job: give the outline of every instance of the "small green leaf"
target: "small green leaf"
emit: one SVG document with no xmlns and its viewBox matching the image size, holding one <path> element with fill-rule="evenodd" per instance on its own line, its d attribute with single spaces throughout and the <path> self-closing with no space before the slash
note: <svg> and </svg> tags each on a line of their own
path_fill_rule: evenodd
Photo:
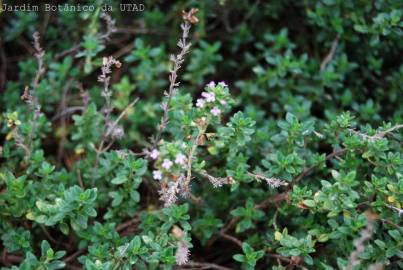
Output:
<svg viewBox="0 0 403 270">
<path fill-rule="evenodd" d="M 245 258 L 244 255 L 240 254 L 237 254 L 233 256 L 234 260 L 235 260 L 239 262 L 245 262 Z"/>
<path fill-rule="evenodd" d="M 117 175 L 116 177 L 112 179 L 111 183 L 115 185 L 123 184 L 124 183 L 128 181 L 128 178 L 124 175 Z"/>
<path fill-rule="evenodd" d="M 306 206 L 311 207 L 315 207 L 316 206 L 316 202 L 313 200 L 307 199 L 309 200 L 304 200 L 303 202 Z"/>
</svg>

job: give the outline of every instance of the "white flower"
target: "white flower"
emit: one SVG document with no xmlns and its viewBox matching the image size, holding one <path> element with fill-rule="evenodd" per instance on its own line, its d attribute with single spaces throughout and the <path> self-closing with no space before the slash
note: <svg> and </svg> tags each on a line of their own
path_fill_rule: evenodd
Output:
<svg viewBox="0 0 403 270">
<path fill-rule="evenodd" d="M 161 180 L 162 178 L 162 172 L 158 170 L 154 170 L 153 173 L 153 178 L 156 180 Z"/>
<path fill-rule="evenodd" d="M 219 116 L 221 112 L 221 110 L 219 108 L 215 107 L 210 111 L 214 116 Z"/>
<path fill-rule="evenodd" d="M 153 160 L 156 160 L 159 156 L 160 152 L 156 149 L 153 149 L 150 153 L 149 157 L 150 156 Z"/>
<path fill-rule="evenodd" d="M 228 85 L 223 81 L 222 81 L 217 84 L 222 87 L 227 87 Z"/>
<path fill-rule="evenodd" d="M 184 165 L 186 161 L 186 156 L 184 154 L 180 153 L 179 152 L 176 156 L 175 161 L 176 164 Z"/>
<path fill-rule="evenodd" d="M 197 99 L 196 106 L 200 108 L 203 107 L 206 101 L 204 99 L 200 98 L 201 99 Z"/>
<path fill-rule="evenodd" d="M 215 86 L 215 82 L 213 81 L 211 81 L 208 85 L 207 83 L 207 87 L 212 88 L 216 87 Z"/>
<path fill-rule="evenodd" d="M 122 139 L 124 135 L 124 129 L 120 126 L 116 126 L 112 131 L 110 134 L 110 135 L 113 139 L 118 140 Z"/>
<path fill-rule="evenodd" d="M 220 104 L 225 105 L 228 103 L 224 100 L 220 100 Z"/>
<path fill-rule="evenodd" d="M 214 93 L 206 92 L 202 92 L 202 94 L 201 94 L 205 99 L 206 102 L 214 102 L 215 100 L 215 95 Z"/>
<path fill-rule="evenodd" d="M 173 164 L 173 162 L 168 159 L 164 159 L 164 160 L 161 166 L 165 169 L 168 170 L 170 169 Z"/>
</svg>

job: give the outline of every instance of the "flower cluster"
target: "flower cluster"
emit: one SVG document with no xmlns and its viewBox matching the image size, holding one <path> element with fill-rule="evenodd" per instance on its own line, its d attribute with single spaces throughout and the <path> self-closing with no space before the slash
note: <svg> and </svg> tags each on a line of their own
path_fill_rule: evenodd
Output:
<svg viewBox="0 0 403 270">
<path fill-rule="evenodd" d="M 220 116 L 223 110 L 228 103 L 229 95 L 228 87 L 226 83 L 222 81 L 217 84 L 213 81 L 212 81 L 206 85 L 205 91 L 201 93 L 201 98 L 198 98 L 196 102 L 196 107 L 207 112 L 212 115 L 216 117 Z"/>
<path fill-rule="evenodd" d="M 187 143 L 171 142 L 169 143 L 164 143 L 157 149 L 153 149 L 147 153 L 149 158 L 154 161 L 154 169 L 152 173 L 153 179 L 161 182 L 160 198 L 166 206 L 168 206 L 176 202 L 178 193 L 182 194 L 184 197 L 186 192 L 184 186 L 185 173 L 187 168 L 187 163 L 188 159 L 186 154 L 188 151 Z"/>
<path fill-rule="evenodd" d="M 186 242 L 182 241 L 179 241 L 175 256 L 177 265 L 184 265 L 189 262 L 189 257 L 190 253 L 189 248 Z"/>
<path fill-rule="evenodd" d="M 164 176 L 169 176 L 176 175 L 182 173 L 185 168 L 186 168 L 187 158 L 185 154 L 186 150 L 186 144 L 184 143 L 181 144 L 177 143 L 168 143 L 163 145 L 162 145 L 160 150 L 156 149 L 151 150 L 148 154 L 149 158 L 155 161 L 155 167 L 158 169 L 153 171 L 153 178 L 156 180 L 162 180 Z"/>
<path fill-rule="evenodd" d="M 205 86 L 205 91 L 201 93 L 201 97 L 197 99 L 192 120 L 192 132 L 188 132 L 184 137 L 182 141 L 170 142 L 162 142 L 157 148 L 149 150 L 147 154 L 150 159 L 154 161 L 154 169 L 152 173 L 153 179 L 161 182 L 160 198 L 166 207 L 176 202 L 178 193 L 183 197 L 189 196 L 189 183 L 192 178 L 192 160 L 197 160 L 197 155 L 196 150 L 199 145 L 203 145 L 206 139 L 206 130 L 210 123 L 220 123 L 220 116 L 227 108 L 231 101 L 227 84 L 224 82 L 215 83 L 211 82 Z M 221 182 L 216 186 L 222 186 Z"/>
<path fill-rule="evenodd" d="M 183 197 L 187 197 L 188 190 L 185 186 L 185 168 L 186 156 L 181 153 L 176 154 L 175 160 L 174 162 L 167 158 L 160 159 L 163 161 L 158 161 L 159 151 L 155 149 L 150 153 L 150 158 L 157 159 L 157 163 L 155 165 L 157 169 L 152 172 L 154 181 L 161 181 L 160 200 L 164 202 L 164 206 L 167 207 L 173 204 L 177 201 L 177 194 L 181 194 Z"/>
</svg>

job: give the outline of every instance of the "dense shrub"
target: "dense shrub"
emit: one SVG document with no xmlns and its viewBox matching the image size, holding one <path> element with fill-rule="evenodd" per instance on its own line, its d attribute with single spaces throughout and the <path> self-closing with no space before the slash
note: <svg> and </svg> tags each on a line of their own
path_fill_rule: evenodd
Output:
<svg viewBox="0 0 403 270">
<path fill-rule="evenodd" d="M 173 4 L 146 0 L 144 12 L 120 12 L 118 4 L 108 14 L 101 12 L 101 1 L 97 2 L 95 12 L 0 12 L 0 23 L 2 28 L 0 50 L 1 129 L 0 198 L 1 269 L 372 269 L 403 269 L 403 234 L 401 218 L 403 214 L 402 99 L 402 10 L 400 1 L 283 1 L 177 1 Z"/>
</svg>

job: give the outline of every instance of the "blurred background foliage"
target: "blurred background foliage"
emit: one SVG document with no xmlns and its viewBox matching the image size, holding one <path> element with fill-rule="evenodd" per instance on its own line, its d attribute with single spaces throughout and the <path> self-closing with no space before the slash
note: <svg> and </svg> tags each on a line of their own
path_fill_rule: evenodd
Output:
<svg viewBox="0 0 403 270">
<path fill-rule="evenodd" d="M 206 82 L 213 80 L 225 80 L 238 100 L 239 107 L 248 108 L 249 115 L 259 115 L 261 119 L 282 118 L 288 111 L 303 119 L 310 117 L 326 120 L 343 111 L 351 110 L 359 121 L 372 124 L 380 124 L 382 120 L 401 121 L 402 109 L 399 105 L 401 89 L 402 68 L 401 63 L 402 41 L 401 2 L 388 0 L 376 1 L 212 1 L 177 1 L 170 3 L 163 1 L 146 1 L 144 12 L 120 12 L 117 3 L 111 3 L 116 8 L 112 15 L 117 22 L 118 30 L 109 41 L 98 43 L 95 36 L 103 27 L 98 12 L 88 13 L 61 12 L 57 13 L 3 12 L 1 16 L 3 61 L 7 61 L 7 88 L 2 80 L 2 89 L 9 108 L 17 107 L 22 87 L 29 83 L 35 71 L 29 51 L 30 38 L 35 30 L 41 31 L 49 65 L 47 77 L 41 84 L 39 95 L 49 109 L 60 100 L 62 88 L 72 75 L 85 86 L 97 76 L 100 55 L 116 55 L 124 62 L 123 68 L 113 78 L 117 107 L 122 108 L 127 104 L 130 96 L 137 95 L 142 97 L 136 108 L 131 127 L 134 137 L 139 125 L 145 130 L 152 131 L 156 124 L 154 115 L 160 113 L 156 104 L 167 84 L 168 55 L 174 51 L 179 34 L 180 11 L 194 6 L 200 9 L 198 16 L 200 21 L 192 32 L 192 51 L 182 75 L 181 91 L 193 94 L 200 92 Z M 80 45 L 77 53 L 64 56 L 59 53 L 74 48 Z M 326 57 L 332 50 L 332 44 L 335 48 L 330 61 L 326 62 Z M 83 59 L 85 72 L 79 72 Z M 95 95 L 98 89 L 92 89 Z"/>
</svg>

